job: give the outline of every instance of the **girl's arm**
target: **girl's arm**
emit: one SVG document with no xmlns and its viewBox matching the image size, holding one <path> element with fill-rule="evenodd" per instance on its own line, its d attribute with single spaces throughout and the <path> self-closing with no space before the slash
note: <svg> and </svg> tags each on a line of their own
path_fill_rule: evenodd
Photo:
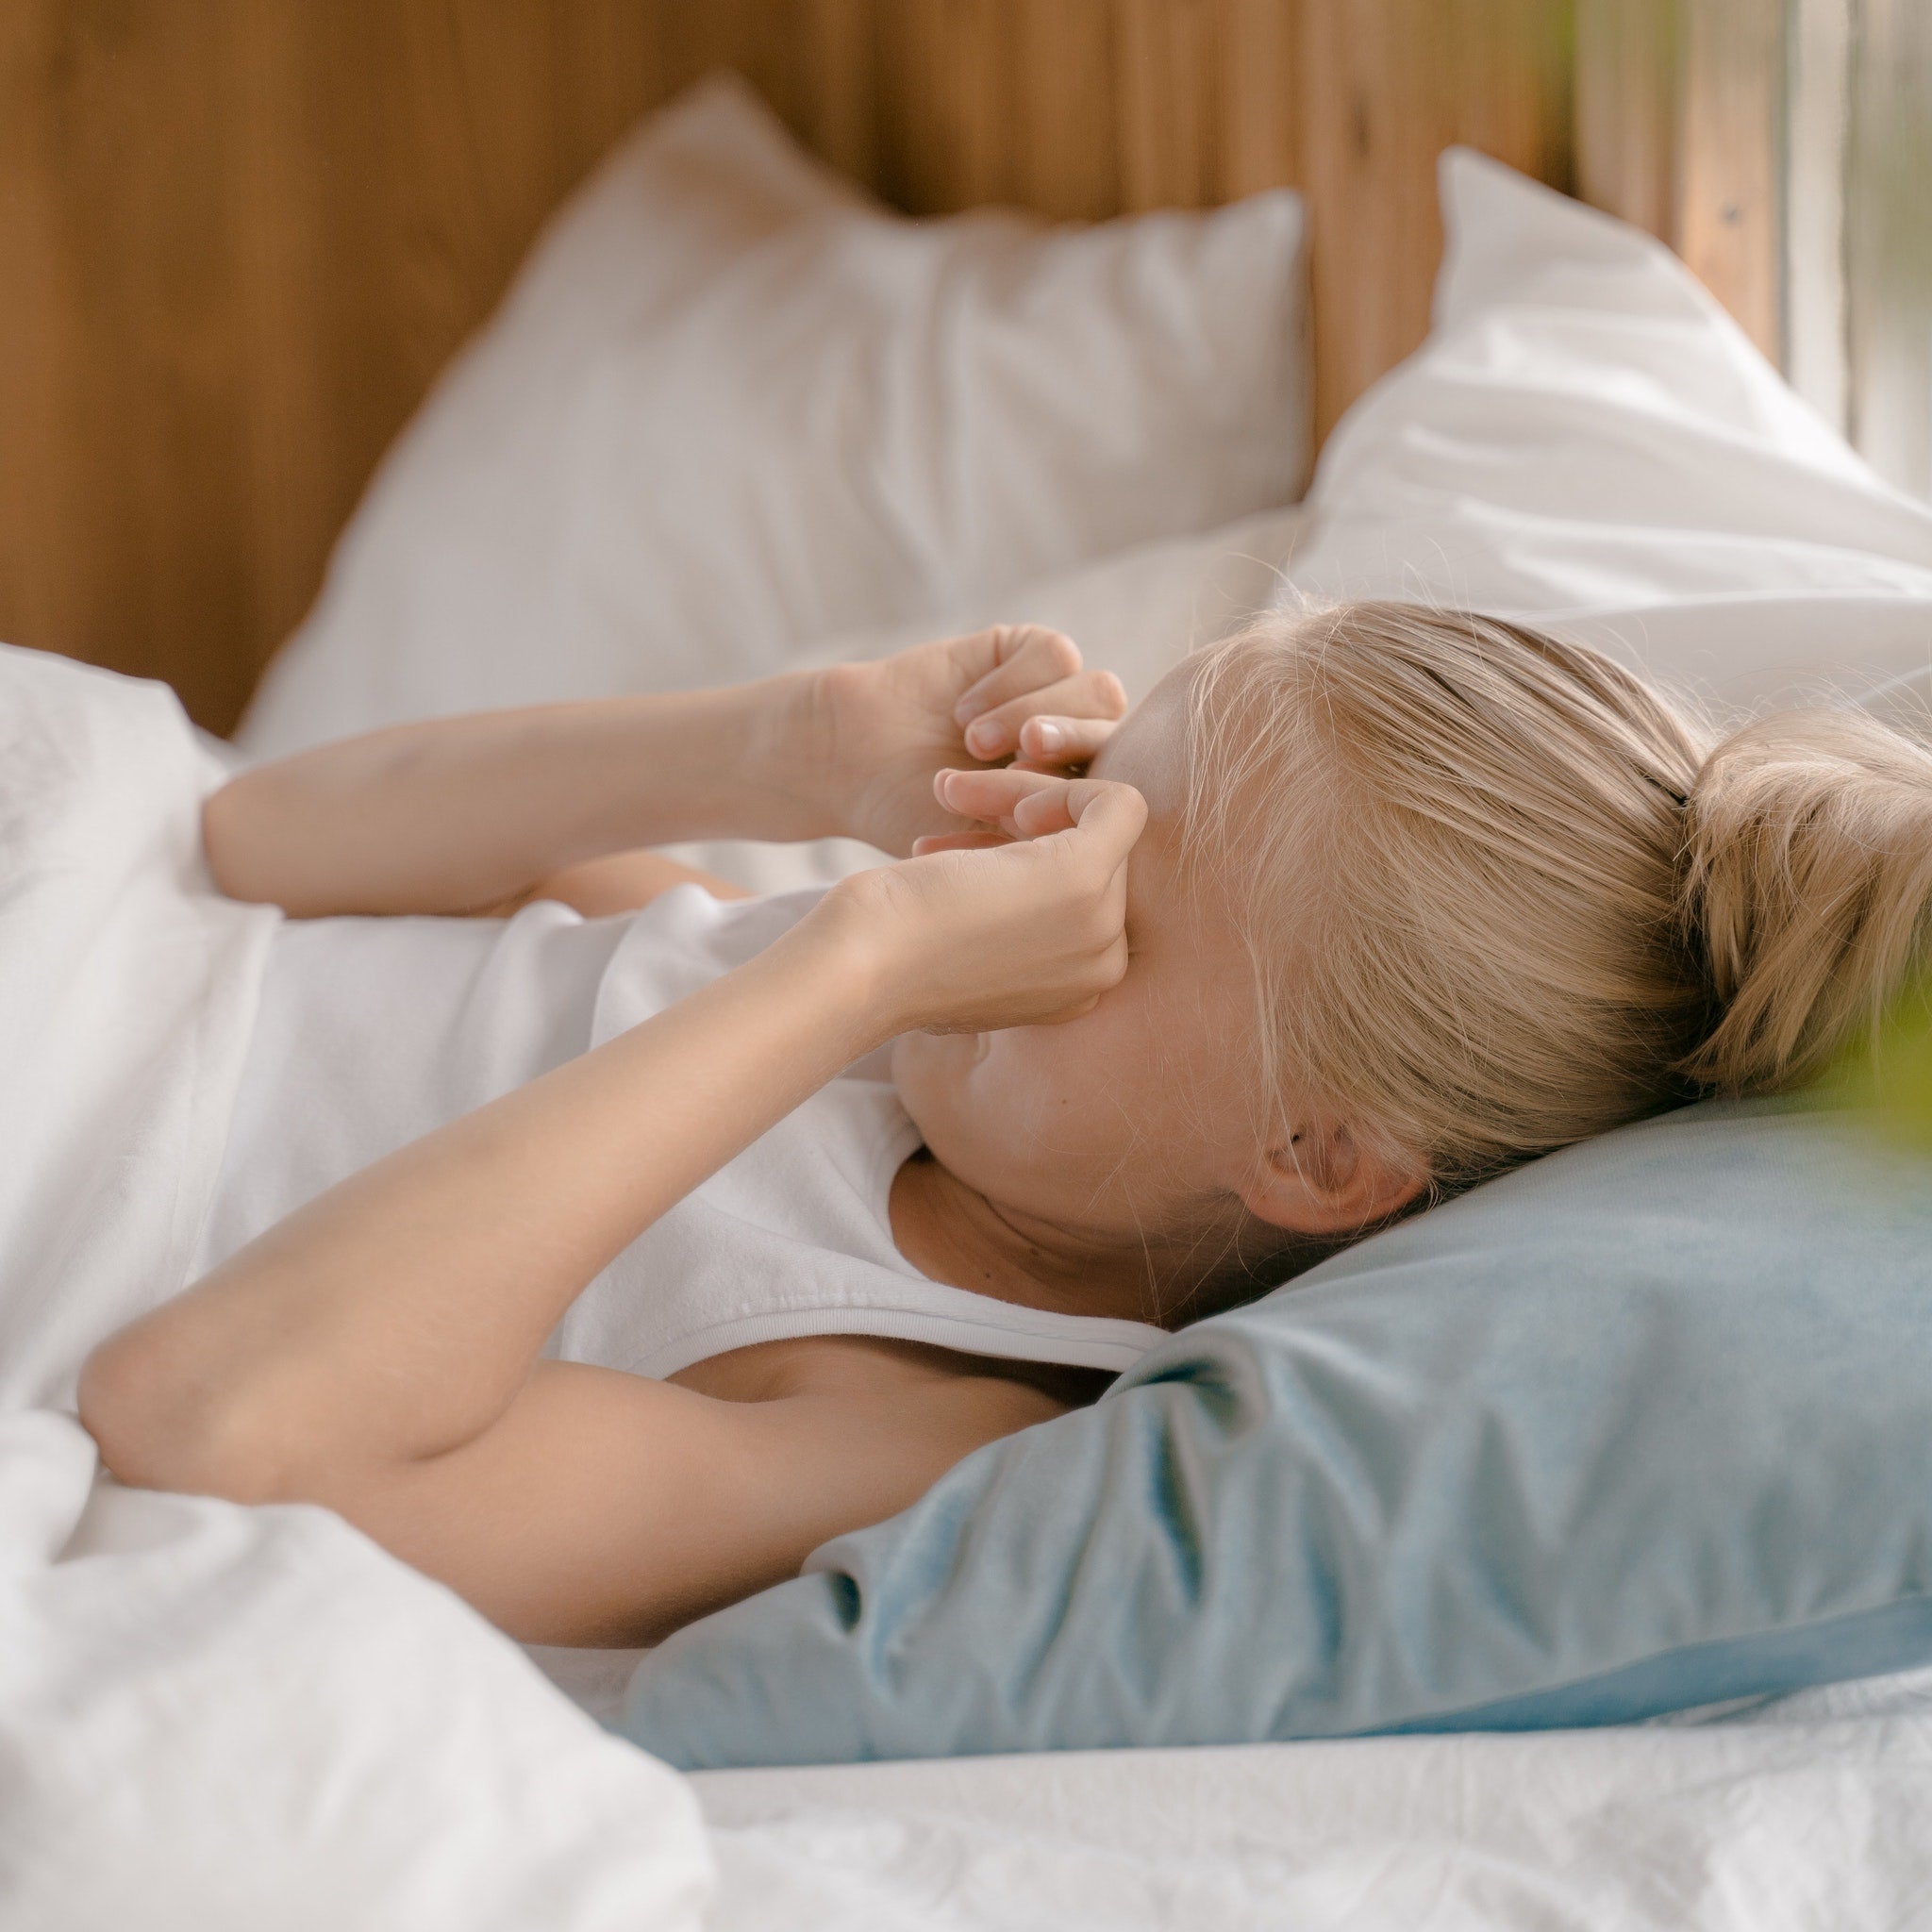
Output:
<svg viewBox="0 0 1932 1932">
<path fill-rule="evenodd" d="M 215 881 L 231 896 L 279 905 L 291 913 L 458 913 L 496 908 L 558 874 L 610 854 L 695 838 L 743 837 L 789 841 L 845 834 L 903 856 L 918 836 L 959 827 L 933 800 L 932 775 L 946 766 L 1030 755 L 1047 769 L 1087 757 L 1125 706 L 1116 679 L 1080 670 L 1079 651 L 1063 636 L 1033 626 L 1003 626 L 866 663 L 789 675 L 729 690 L 551 706 L 413 724 L 327 745 L 242 773 L 208 799 L 202 822 Z"/>
<path fill-rule="evenodd" d="M 806 681 L 797 676 L 713 692 L 605 700 L 489 713 L 408 724 L 324 746 L 242 773 L 209 798 L 202 815 L 205 845 L 218 885 L 234 897 L 277 904 L 297 917 L 330 913 L 463 912 L 491 908 L 582 862 L 639 846 L 713 836 L 809 838 L 828 830 L 830 811 L 789 753 Z"/>
<path fill-rule="evenodd" d="M 543 1341 L 580 1290 L 655 1218 L 845 1065 L 908 1026 L 1027 1024 L 1087 1007 L 1124 971 L 1124 862 L 1145 809 L 1126 787 L 1075 785 L 1068 830 L 996 851 L 948 851 L 844 882 L 769 950 L 651 1021 L 353 1176 L 258 1239 L 197 1286 L 102 1344 L 81 1378 L 81 1414 L 115 1475 L 144 1486 L 328 1505 L 527 1640 L 635 1641 L 784 1574 L 828 1535 L 890 1513 L 975 1443 L 1052 1410 L 1033 1391 L 951 1378 L 917 1397 L 888 1377 L 869 1408 L 799 1393 L 765 1404 L 731 1404 L 615 1373 L 537 1360 Z M 881 1465 L 880 1439 L 901 1452 Z"/>
</svg>

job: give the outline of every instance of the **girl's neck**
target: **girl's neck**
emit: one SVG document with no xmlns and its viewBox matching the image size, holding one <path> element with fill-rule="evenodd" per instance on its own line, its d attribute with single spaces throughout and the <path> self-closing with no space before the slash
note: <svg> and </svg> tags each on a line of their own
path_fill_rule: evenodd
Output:
<svg viewBox="0 0 1932 1932">
<path fill-rule="evenodd" d="M 1019 1216 L 969 1187 L 922 1148 L 900 1166 L 890 1191 L 891 1231 L 901 1255 L 931 1279 L 1009 1302 L 1057 1312 L 1155 1323 L 1178 1298 L 1174 1273 L 1185 1261 L 1150 1241 L 1117 1241 Z"/>
</svg>

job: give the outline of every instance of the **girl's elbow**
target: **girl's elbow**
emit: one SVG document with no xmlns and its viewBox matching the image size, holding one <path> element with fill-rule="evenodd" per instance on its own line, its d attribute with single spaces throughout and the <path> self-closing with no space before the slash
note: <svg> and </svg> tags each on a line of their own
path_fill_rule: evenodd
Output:
<svg viewBox="0 0 1932 1932">
<path fill-rule="evenodd" d="M 78 1386 L 78 1418 L 97 1445 L 103 1466 L 119 1481 L 133 1487 L 214 1496 L 248 1503 L 280 1500 L 287 1495 L 285 1432 L 260 1399 L 209 1391 L 178 1375 L 137 1329 L 116 1335 L 96 1348 L 84 1364 Z"/>
</svg>

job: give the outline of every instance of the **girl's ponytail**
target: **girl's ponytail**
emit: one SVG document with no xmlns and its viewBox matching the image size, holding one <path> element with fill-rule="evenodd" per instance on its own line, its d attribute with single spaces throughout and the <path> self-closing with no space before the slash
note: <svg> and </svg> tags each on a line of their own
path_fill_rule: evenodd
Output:
<svg viewBox="0 0 1932 1932">
<path fill-rule="evenodd" d="M 1186 835 L 1200 877 L 1219 882 L 1256 967 L 1262 1096 L 1310 1098 L 1425 1166 L 1435 1193 L 1452 1193 L 1520 1162 L 1708 1091 L 1756 1093 L 1799 1085 L 1824 1072 L 1878 1027 L 1900 996 L 1932 992 L 1932 752 L 1857 710 L 1773 717 L 1724 738 L 1591 648 L 1479 614 L 1376 602 L 1271 613 L 1203 657 L 1195 680 Z"/>
<path fill-rule="evenodd" d="M 1730 736 L 1707 759 L 1689 796 L 1687 846 L 1680 903 L 1686 936 L 1705 963 L 1713 1006 L 1710 1030 L 1681 1069 L 1693 1081 L 1732 1094 L 1774 1090 L 1812 1078 L 1879 1025 L 1890 1007 L 1932 962 L 1932 754 L 1861 713 L 1820 711 L 1768 719 Z"/>
</svg>

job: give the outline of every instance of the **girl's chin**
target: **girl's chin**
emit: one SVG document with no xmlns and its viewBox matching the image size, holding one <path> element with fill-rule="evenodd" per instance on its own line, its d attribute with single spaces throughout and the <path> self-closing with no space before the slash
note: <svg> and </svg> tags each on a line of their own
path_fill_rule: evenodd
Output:
<svg viewBox="0 0 1932 1932">
<path fill-rule="evenodd" d="M 974 1074 L 987 1057 L 992 1037 L 986 1033 L 941 1034 L 918 1033 L 900 1036 L 893 1044 L 890 1069 L 900 1101 L 930 1146 L 935 1139 L 950 1142 L 959 1120 L 976 1115 L 981 1108 Z"/>
</svg>

